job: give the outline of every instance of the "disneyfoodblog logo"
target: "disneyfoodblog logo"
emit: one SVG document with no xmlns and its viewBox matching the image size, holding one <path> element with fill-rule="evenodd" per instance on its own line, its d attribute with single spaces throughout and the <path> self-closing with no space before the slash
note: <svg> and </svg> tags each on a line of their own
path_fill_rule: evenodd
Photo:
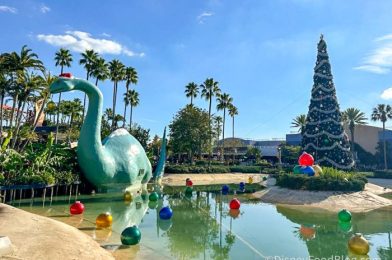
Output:
<svg viewBox="0 0 392 260">
<path fill-rule="evenodd" d="M 312 256 L 306 257 L 298 257 L 278 256 L 268 256 L 264 259 L 269 260 L 357 260 L 364 259 L 359 256 L 357 257 L 359 258 L 351 257 L 349 259 L 349 257 L 342 255 L 331 255 L 333 256 L 325 257 L 316 257 Z M 365 259 L 371 260 L 381 260 L 381 258 L 376 258 L 378 257 L 374 258 L 367 258 Z"/>
</svg>

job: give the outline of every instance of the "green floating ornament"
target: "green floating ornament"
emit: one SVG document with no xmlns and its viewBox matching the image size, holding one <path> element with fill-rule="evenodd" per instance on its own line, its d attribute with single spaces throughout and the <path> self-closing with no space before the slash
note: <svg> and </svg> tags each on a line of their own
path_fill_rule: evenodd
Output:
<svg viewBox="0 0 392 260">
<path fill-rule="evenodd" d="M 340 211 L 339 210 L 338 217 L 341 222 L 350 222 L 352 218 L 352 216 L 350 212 L 348 210 L 344 209 Z"/>
<path fill-rule="evenodd" d="M 153 201 L 158 201 L 159 197 L 158 193 L 154 192 L 152 192 L 149 196 L 149 200 L 155 202 Z"/>
<path fill-rule="evenodd" d="M 121 241 L 123 245 L 135 245 L 139 243 L 141 239 L 141 233 L 138 227 L 134 226 L 130 227 L 125 228 L 121 234 Z"/>
<path fill-rule="evenodd" d="M 301 166 L 300 165 L 296 165 L 293 169 L 294 174 L 301 174 L 302 173 L 301 170 Z"/>
<path fill-rule="evenodd" d="M 193 190 L 192 187 L 188 187 L 190 186 L 186 187 L 185 191 L 185 195 L 190 196 L 188 195 L 192 195 Z"/>
</svg>

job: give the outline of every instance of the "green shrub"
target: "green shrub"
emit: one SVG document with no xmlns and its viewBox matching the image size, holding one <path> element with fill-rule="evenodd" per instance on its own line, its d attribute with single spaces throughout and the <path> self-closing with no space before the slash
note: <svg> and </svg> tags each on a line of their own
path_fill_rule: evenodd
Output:
<svg viewBox="0 0 392 260">
<path fill-rule="evenodd" d="M 230 169 L 231 172 L 235 172 L 248 173 L 260 173 L 261 169 L 261 167 L 259 166 L 231 166 Z"/>
<path fill-rule="evenodd" d="M 259 160 L 256 164 L 253 165 L 256 166 L 270 167 L 272 166 L 271 163 L 266 160 L 262 159 L 263 160 Z"/>
<path fill-rule="evenodd" d="M 0 172 L 0 185 L 3 185 L 4 179 L 3 173 L 2 175 Z"/>
<path fill-rule="evenodd" d="M 225 166 L 212 166 L 214 167 L 210 167 L 208 168 L 207 166 L 207 172 L 210 173 L 226 173 L 230 172 L 230 168 Z"/>
<path fill-rule="evenodd" d="M 291 189 L 303 190 L 318 191 L 359 191 L 363 190 L 367 181 L 363 175 L 350 173 L 344 173 L 343 176 L 339 176 L 327 171 L 326 174 L 315 177 L 310 177 L 306 175 L 300 174 L 280 174 L 277 176 L 277 180 L 276 184 L 279 186 Z"/>
<path fill-rule="evenodd" d="M 379 170 L 374 172 L 374 176 L 372 177 L 376 178 L 379 178 L 392 179 L 392 170 Z"/>
</svg>

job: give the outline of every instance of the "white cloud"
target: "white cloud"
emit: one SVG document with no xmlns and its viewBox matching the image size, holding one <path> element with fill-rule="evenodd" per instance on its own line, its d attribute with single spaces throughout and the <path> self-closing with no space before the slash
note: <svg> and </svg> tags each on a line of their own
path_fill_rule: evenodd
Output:
<svg viewBox="0 0 392 260">
<path fill-rule="evenodd" d="M 361 65 L 354 68 L 354 69 L 368 71 L 374 73 L 381 74 L 385 74 L 391 71 L 392 65 L 392 34 L 389 34 L 376 38 L 375 41 L 378 45 L 372 52 L 364 58 Z"/>
<path fill-rule="evenodd" d="M 202 24 L 203 24 L 206 18 L 209 17 L 213 16 L 214 14 L 215 13 L 205 11 L 202 13 L 198 16 L 197 15 L 197 19 L 201 25 Z"/>
<path fill-rule="evenodd" d="M 0 7 L 0 12 L 9 12 L 15 14 L 17 13 L 17 9 L 13 7 L 2 5 Z"/>
<path fill-rule="evenodd" d="M 40 8 L 41 13 L 45 13 L 44 14 L 52 10 L 51 9 L 51 8 L 47 6 L 44 4 L 42 4 Z"/>
<path fill-rule="evenodd" d="M 100 34 L 102 35 L 102 36 L 110 38 L 112 36 L 109 34 L 104 32 Z"/>
<path fill-rule="evenodd" d="M 62 35 L 42 34 L 38 34 L 37 37 L 38 40 L 43 41 L 51 45 L 59 47 L 65 47 L 77 52 L 82 52 L 88 49 L 93 49 L 97 52 L 101 54 L 111 54 L 118 55 L 123 54 L 129 56 L 137 56 L 142 57 L 146 54 L 142 53 L 138 53 L 130 50 L 125 46 L 115 41 L 104 39 L 94 38 L 90 33 L 79 31 L 67 31 Z"/>
<path fill-rule="evenodd" d="M 381 97 L 383 99 L 388 100 L 392 100 L 392 87 L 391 87 L 387 89 L 382 92 Z"/>
</svg>

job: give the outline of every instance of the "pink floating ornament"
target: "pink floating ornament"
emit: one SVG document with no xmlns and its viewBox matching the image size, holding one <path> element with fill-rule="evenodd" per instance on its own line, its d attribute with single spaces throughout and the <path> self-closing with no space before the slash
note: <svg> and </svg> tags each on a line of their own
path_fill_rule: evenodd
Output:
<svg viewBox="0 0 392 260">
<path fill-rule="evenodd" d="M 231 200 L 229 205 L 230 209 L 234 210 L 238 210 L 240 207 L 240 201 L 236 198 L 235 198 Z"/>
<path fill-rule="evenodd" d="M 300 156 L 298 161 L 299 165 L 304 166 L 312 166 L 314 163 L 314 159 L 312 155 L 305 152 L 303 152 L 301 156 Z"/>
<path fill-rule="evenodd" d="M 75 215 L 81 214 L 83 213 L 85 208 L 83 204 L 79 201 L 77 201 L 71 205 L 70 208 L 70 214 Z"/>
</svg>

